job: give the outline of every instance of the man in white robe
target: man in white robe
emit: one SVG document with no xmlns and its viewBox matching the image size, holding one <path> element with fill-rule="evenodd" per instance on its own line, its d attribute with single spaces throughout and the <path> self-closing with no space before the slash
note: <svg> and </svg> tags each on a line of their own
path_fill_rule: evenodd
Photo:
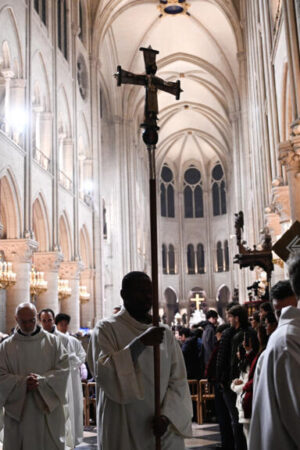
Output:
<svg viewBox="0 0 300 450">
<path fill-rule="evenodd" d="M 70 323 L 71 317 L 66 314 L 61 313 L 56 315 L 55 322 L 58 332 L 68 338 L 69 342 L 68 350 L 70 365 L 70 373 L 71 377 L 73 401 L 70 410 L 70 416 L 72 427 L 72 431 L 74 438 L 74 442 L 75 446 L 80 444 L 83 439 L 83 395 L 82 384 L 80 374 L 80 367 L 85 362 L 86 354 L 80 341 L 76 337 L 72 336 L 68 333 L 68 328 Z"/>
<path fill-rule="evenodd" d="M 63 450 L 65 446 L 65 421 L 63 407 L 66 401 L 66 391 L 69 372 L 68 356 L 61 344 L 56 337 L 49 334 L 36 325 L 37 315 L 35 307 L 30 303 L 25 303 L 18 306 L 16 313 L 16 319 L 18 327 L 15 333 L 0 345 L 0 408 L 4 407 L 4 440 L 3 450 Z"/>
<path fill-rule="evenodd" d="M 162 450 L 184 450 L 184 438 L 192 435 L 191 426 L 192 408 L 185 367 L 181 350 L 168 327 L 152 327 L 151 318 L 148 313 L 152 305 L 152 284 L 150 278 L 142 272 L 131 272 L 123 278 L 121 294 L 124 301 L 124 308 L 117 314 L 106 320 L 98 322 L 93 332 L 88 352 L 88 364 L 95 377 L 97 384 L 97 402 L 98 448 L 102 450 L 153 450 L 155 446 L 155 435 L 161 436 Z M 161 416 L 154 422 L 154 374 L 152 345 L 160 344 L 160 362 Z"/>
<path fill-rule="evenodd" d="M 266 349 L 259 360 L 257 370 L 255 375 L 252 414 L 250 429 L 249 450 L 279 450 L 286 449 L 291 450 L 300 448 L 300 385 L 299 381 L 300 371 L 300 310 L 292 306 L 282 308 L 277 329 L 271 336 Z M 293 290 L 299 301 L 300 295 L 300 254 L 295 254 L 288 261 L 290 279 Z"/>
</svg>

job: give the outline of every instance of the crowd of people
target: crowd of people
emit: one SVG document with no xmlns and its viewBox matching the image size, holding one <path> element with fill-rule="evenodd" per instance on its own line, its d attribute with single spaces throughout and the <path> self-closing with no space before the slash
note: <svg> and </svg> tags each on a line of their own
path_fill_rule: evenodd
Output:
<svg viewBox="0 0 300 450">
<path fill-rule="evenodd" d="M 265 435 L 264 425 L 262 425 L 264 415 L 268 414 L 272 422 L 273 409 L 280 407 L 276 403 L 276 396 L 273 391 L 272 409 L 266 410 L 262 388 L 263 383 L 268 383 L 273 366 L 269 368 L 263 365 L 263 357 L 266 353 L 270 355 L 280 333 L 286 339 L 289 329 L 283 326 L 295 321 L 300 312 L 296 307 L 300 295 L 299 282 L 296 277 L 300 275 L 300 257 L 294 257 L 289 263 L 291 280 L 281 280 L 271 288 L 269 301 L 260 304 L 259 311 L 255 311 L 249 318 L 246 307 L 234 302 L 227 304 L 225 323 L 218 324 L 218 315 L 216 311 L 210 309 L 206 314 L 206 321 L 200 323 L 191 329 L 178 326 L 173 329 L 180 343 L 185 361 L 188 379 L 206 379 L 213 384 L 215 396 L 215 410 L 220 429 L 222 449 L 246 450 L 248 448 L 254 449 L 299 448 L 299 444 L 286 447 L 279 445 L 280 440 L 272 439 L 272 447 Z M 295 394 L 294 401 L 300 400 L 297 390 L 289 392 L 292 398 Z M 292 347 L 286 350 L 287 365 L 291 357 Z M 290 377 L 289 365 L 286 372 L 281 372 L 285 379 Z M 253 407 L 254 387 L 255 391 L 260 392 Z M 293 307 L 287 311 L 281 316 L 282 309 L 289 306 Z M 266 377 L 258 377 L 263 367 Z M 294 363 L 300 373 L 299 359 Z M 299 421 L 299 409 L 293 413 Z M 272 380 L 280 386 L 281 382 L 279 378 Z M 280 324 L 280 330 L 271 337 Z M 256 419 L 252 421 L 254 407 Z M 250 435 L 250 425 L 253 421 L 252 431 Z M 295 354 L 299 358 L 300 353 Z M 295 442 L 294 438 L 290 440 Z"/>
<path fill-rule="evenodd" d="M 250 318 L 244 306 L 233 302 L 227 305 L 225 322 L 219 325 L 217 312 L 211 309 L 206 312 L 206 320 L 190 329 L 185 327 L 174 327 L 172 332 L 165 324 L 154 328 L 149 312 L 152 306 L 152 282 L 144 272 L 131 272 L 123 278 L 121 293 L 124 306 L 116 310 L 110 318 L 99 321 L 92 333 L 86 355 L 80 340 L 67 333 L 71 318 L 65 314 L 55 315 L 49 307 L 38 312 L 32 303 L 19 304 L 16 311 L 16 327 L 10 336 L 2 336 L 0 347 L 0 430 L 5 450 L 41 450 L 74 449 L 83 439 L 83 421 L 82 380 L 92 376 L 97 385 L 97 414 L 98 448 L 102 450 L 152 450 L 155 446 L 155 438 L 161 438 L 162 450 L 184 450 L 184 438 L 192 436 L 191 420 L 193 412 L 187 379 L 207 379 L 214 386 L 216 415 L 220 427 L 221 449 L 242 450 L 298 449 L 300 440 L 300 392 L 298 380 L 300 365 L 300 312 L 296 305 L 300 298 L 300 253 L 289 259 L 290 280 L 283 280 L 274 285 L 270 291 L 271 301 L 262 303 Z M 160 385 L 161 413 L 154 417 L 154 377 L 152 347 L 160 345 Z"/>
</svg>

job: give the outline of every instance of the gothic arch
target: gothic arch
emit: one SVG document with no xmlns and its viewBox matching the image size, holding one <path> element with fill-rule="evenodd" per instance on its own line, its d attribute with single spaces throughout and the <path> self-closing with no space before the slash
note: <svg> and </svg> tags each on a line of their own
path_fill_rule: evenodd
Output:
<svg viewBox="0 0 300 450">
<path fill-rule="evenodd" d="M 89 234 L 85 225 L 84 224 L 80 231 L 80 251 L 81 259 L 84 264 L 86 269 L 92 267 L 92 252 L 90 242 Z"/>
<path fill-rule="evenodd" d="M 13 173 L 10 169 L 5 169 L 0 175 L 0 221 L 4 226 L 4 237 L 8 239 L 17 239 L 21 237 L 22 221 L 21 211 L 20 204 L 20 197 L 18 189 L 17 184 L 14 178 Z"/>
<path fill-rule="evenodd" d="M 40 192 L 39 194 L 33 203 L 32 209 L 33 215 L 33 229 L 35 237 L 39 244 L 39 251 L 49 251 L 50 245 L 50 232 L 48 214 L 46 204 L 42 194 Z"/>
<path fill-rule="evenodd" d="M 72 249 L 71 230 L 68 218 L 66 212 L 63 212 L 59 219 L 59 242 L 64 258 L 65 261 L 70 261 L 72 258 Z"/>
<path fill-rule="evenodd" d="M 282 141 L 286 141 L 289 137 L 290 131 L 290 125 L 292 122 L 292 110 L 291 93 L 288 74 L 289 70 L 286 62 L 284 69 L 282 88 L 282 109 L 281 107 L 282 113 L 281 121 L 282 133 Z"/>
<path fill-rule="evenodd" d="M 59 134 L 63 134 L 65 138 L 71 138 L 72 136 L 72 123 L 71 119 L 70 108 L 67 94 L 65 89 L 63 85 L 61 85 L 58 90 L 58 96 L 59 100 L 58 109 L 58 132 Z"/>
<path fill-rule="evenodd" d="M 49 83 L 49 79 L 44 59 L 43 55 L 40 51 L 36 51 L 33 57 L 32 63 L 34 68 L 36 69 L 32 72 L 38 74 L 37 82 L 39 86 L 42 93 L 40 103 L 36 105 L 43 107 L 43 111 L 50 111 L 51 109 L 50 104 L 51 106 L 51 100 Z M 42 73 L 42 77 L 43 83 L 40 82 L 41 77 L 40 76 Z M 33 100 L 33 104 L 35 104 L 34 99 Z M 34 76 L 33 79 L 34 82 Z"/>
<path fill-rule="evenodd" d="M 22 55 L 22 47 L 20 37 L 18 32 L 18 28 L 16 18 L 13 9 L 8 5 L 4 5 L 0 10 L 0 29 L 5 31 L 5 38 L 8 41 L 11 52 L 12 59 L 10 68 L 14 71 L 15 78 L 23 78 L 24 74 L 24 65 Z M 12 43 L 14 43 L 16 52 L 15 55 L 12 49 Z M 0 30 L 0 40 L 2 41 L 2 34 Z"/>
</svg>

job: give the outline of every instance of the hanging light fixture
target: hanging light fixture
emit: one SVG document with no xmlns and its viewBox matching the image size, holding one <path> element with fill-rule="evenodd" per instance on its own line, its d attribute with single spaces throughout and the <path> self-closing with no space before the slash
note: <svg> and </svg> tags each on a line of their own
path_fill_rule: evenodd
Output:
<svg viewBox="0 0 300 450">
<path fill-rule="evenodd" d="M 32 266 L 32 269 L 30 275 L 30 294 L 33 296 L 37 296 L 46 291 L 48 287 L 48 284 L 46 280 L 44 280 L 44 272 L 40 272 L 36 270 L 34 266 Z"/>
<path fill-rule="evenodd" d="M 58 282 L 58 296 L 59 300 L 63 300 L 71 296 L 72 292 L 72 290 L 70 286 L 69 285 L 69 280 L 59 279 Z"/>
<path fill-rule="evenodd" d="M 159 3 L 158 8 L 161 13 L 161 15 L 167 15 L 165 14 L 172 15 L 185 14 L 189 14 L 187 10 L 191 6 L 184 0 L 160 0 Z"/>
<path fill-rule="evenodd" d="M 91 293 L 87 292 L 87 287 L 83 285 L 81 285 L 79 286 L 80 296 L 80 301 L 83 303 L 88 302 L 90 298 L 90 294 Z"/>
<path fill-rule="evenodd" d="M 1 262 L 0 260 L 0 289 L 6 289 L 12 286 L 16 283 L 16 275 L 17 274 L 12 271 L 12 264 L 13 263 L 2 260 Z"/>
</svg>

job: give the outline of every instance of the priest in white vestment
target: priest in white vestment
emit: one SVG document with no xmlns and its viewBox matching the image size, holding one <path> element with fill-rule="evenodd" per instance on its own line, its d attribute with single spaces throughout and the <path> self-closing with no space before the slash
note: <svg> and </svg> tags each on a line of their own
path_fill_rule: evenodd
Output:
<svg viewBox="0 0 300 450">
<path fill-rule="evenodd" d="M 106 320 L 98 322 L 92 334 L 88 354 L 88 364 L 95 377 L 97 384 L 97 402 L 98 448 L 102 450 L 152 450 L 156 447 L 154 433 L 161 436 L 162 450 L 184 450 L 184 437 L 191 437 L 192 433 L 191 427 L 192 407 L 182 352 L 169 327 L 152 327 L 151 318 L 148 313 L 152 305 L 152 284 L 150 278 L 142 272 L 131 272 L 123 278 L 121 294 L 125 307 L 117 314 Z M 161 417 L 154 424 L 154 389 L 153 344 L 160 344 L 161 375 L 160 379 L 161 399 Z"/>
<path fill-rule="evenodd" d="M 68 356 L 63 347 L 56 337 L 46 332 L 36 325 L 37 316 L 35 307 L 30 303 L 25 303 L 18 306 L 16 313 L 18 328 L 15 333 L 0 345 L 0 408 L 4 406 L 4 433 L 3 450 L 65 450 L 65 420 L 63 407 L 66 402 L 66 393 L 69 370 Z"/>
<path fill-rule="evenodd" d="M 300 448 L 300 327 L 300 309 L 290 306 L 282 309 L 278 327 L 271 336 L 266 349 L 262 355 L 262 359 L 258 361 L 257 373 L 255 377 L 253 402 L 249 441 L 249 450 L 295 450 Z"/>
<path fill-rule="evenodd" d="M 69 341 L 68 348 L 72 389 L 73 400 L 70 406 L 70 416 L 72 427 L 72 431 L 74 439 L 74 446 L 79 445 L 83 439 L 83 395 L 82 384 L 80 374 L 80 367 L 85 361 L 86 357 L 86 353 L 80 341 L 75 337 L 67 333 L 71 318 L 68 314 L 60 313 L 56 315 L 55 320 L 56 327 L 59 333 L 66 337 Z"/>
</svg>

